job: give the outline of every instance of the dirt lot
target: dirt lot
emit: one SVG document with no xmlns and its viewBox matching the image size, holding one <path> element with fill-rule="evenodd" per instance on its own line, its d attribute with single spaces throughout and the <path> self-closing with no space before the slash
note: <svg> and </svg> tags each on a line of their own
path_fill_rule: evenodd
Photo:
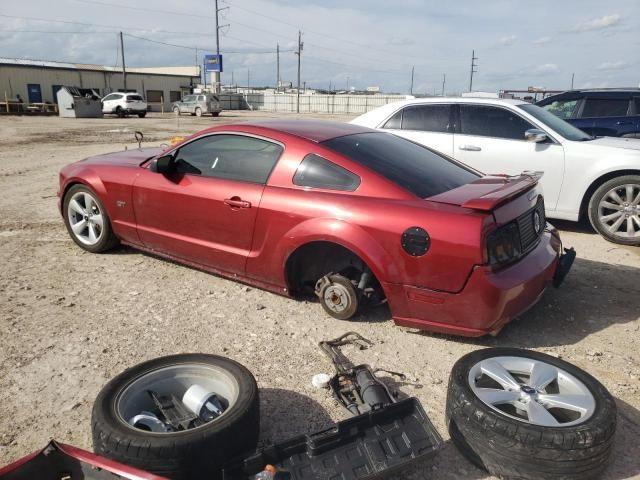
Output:
<svg viewBox="0 0 640 480">
<path fill-rule="evenodd" d="M 50 438 L 91 449 L 90 414 L 93 401 L 102 384 L 127 367 L 152 357 L 181 352 L 207 352 L 228 355 L 251 368 L 261 386 L 262 438 L 276 441 L 319 428 L 346 417 L 326 392 L 313 389 L 310 377 L 319 372 L 331 373 L 331 367 L 316 343 L 354 329 L 376 343 L 369 352 L 348 352 L 357 360 L 409 374 L 409 382 L 398 386 L 402 394 L 417 396 L 448 443 L 433 467 L 420 466 L 402 478 L 489 478 L 462 458 L 449 441 L 444 422 L 446 387 L 450 367 L 464 353 L 487 346 L 514 346 L 534 349 L 567 359 L 598 377 L 616 398 L 620 413 L 614 458 L 605 478 L 615 480 L 640 476 L 638 445 L 640 428 L 640 249 L 609 244 L 588 228 L 559 222 L 565 244 L 576 248 L 579 257 L 563 288 L 548 291 L 538 305 L 496 337 L 473 340 L 429 334 L 394 326 L 384 309 L 372 311 L 353 324 L 325 316 L 318 305 L 284 298 L 124 248 L 102 256 L 85 253 L 70 240 L 56 208 L 57 172 L 65 164 L 95 154 L 134 147 L 133 130 L 143 130 L 149 145 L 158 145 L 174 135 L 187 134 L 216 123 L 240 121 L 269 114 L 225 112 L 219 119 L 164 116 L 118 119 L 0 118 L 0 344 L 0 466 L 44 446 Z"/>
</svg>

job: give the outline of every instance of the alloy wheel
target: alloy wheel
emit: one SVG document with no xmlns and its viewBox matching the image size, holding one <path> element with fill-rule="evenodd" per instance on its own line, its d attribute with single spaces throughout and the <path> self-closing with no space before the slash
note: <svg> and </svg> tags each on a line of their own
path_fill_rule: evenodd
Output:
<svg viewBox="0 0 640 480">
<path fill-rule="evenodd" d="M 91 246 L 96 245 L 102 238 L 104 231 L 104 216 L 95 198 L 91 194 L 81 191 L 74 194 L 69 202 L 67 212 L 69 224 L 73 233 L 77 240 L 86 245 Z"/>
<path fill-rule="evenodd" d="M 598 205 L 598 221 L 612 236 L 634 239 L 640 238 L 640 184 L 622 184 L 611 189 L 603 196 Z"/>
<path fill-rule="evenodd" d="M 470 370 L 468 380 L 472 391 L 484 404 L 506 416 L 531 424 L 547 427 L 564 427 L 583 423 L 594 414 L 596 405 L 594 397 L 586 385 L 574 376 L 551 364 L 530 358 L 506 356 L 489 358 L 476 363 Z"/>
</svg>

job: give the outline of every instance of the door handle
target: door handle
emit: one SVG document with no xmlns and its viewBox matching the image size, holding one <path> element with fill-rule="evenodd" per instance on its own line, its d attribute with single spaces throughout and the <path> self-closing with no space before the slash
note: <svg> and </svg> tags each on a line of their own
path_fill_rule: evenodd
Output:
<svg viewBox="0 0 640 480">
<path fill-rule="evenodd" d="M 250 208 L 251 206 L 251 202 L 242 200 L 240 197 L 236 196 L 230 198 L 224 199 L 224 204 L 232 208 Z"/>
<path fill-rule="evenodd" d="M 481 151 L 481 147 L 476 146 L 472 145 L 462 145 L 458 147 L 460 150 L 471 151 Z"/>
<path fill-rule="evenodd" d="M 616 125 L 629 125 L 633 123 L 629 121 L 628 121 L 618 121 L 617 120 Z"/>
</svg>

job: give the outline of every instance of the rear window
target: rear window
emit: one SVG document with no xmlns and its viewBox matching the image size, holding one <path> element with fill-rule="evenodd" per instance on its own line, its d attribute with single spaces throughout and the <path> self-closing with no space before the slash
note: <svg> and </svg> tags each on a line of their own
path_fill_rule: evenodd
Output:
<svg viewBox="0 0 640 480">
<path fill-rule="evenodd" d="M 141 101 L 143 100 L 142 96 L 138 95 L 128 95 L 128 97 L 127 98 L 131 100 Z"/>
<path fill-rule="evenodd" d="M 628 99 L 611 99 L 587 98 L 581 116 L 584 117 L 598 117 L 621 116 L 626 116 L 629 103 Z"/>
<path fill-rule="evenodd" d="M 294 176 L 293 181 L 294 185 L 316 188 L 344 191 L 353 191 L 360 185 L 360 178 L 351 172 L 315 154 L 309 154 L 303 159 Z"/>
<path fill-rule="evenodd" d="M 461 186 L 476 180 L 480 175 L 469 168 L 437 153 L 410 141 L 391 134 L 379 132 L 371 132 L 344 136 L 325 141 L 324 145 L 368 168 L 421 198 L 427 198 Z"/>
</svg>

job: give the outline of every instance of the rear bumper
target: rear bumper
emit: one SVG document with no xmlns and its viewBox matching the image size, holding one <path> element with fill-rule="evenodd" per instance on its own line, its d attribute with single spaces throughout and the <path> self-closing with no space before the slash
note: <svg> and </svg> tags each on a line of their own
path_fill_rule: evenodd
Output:
<svg viewBox="0 0 640 480">
<path fill-rule="evenodd" d="M 560 258 L 561 242 L 556 230 L 551 228 L 544 233 L 535 249 L 517 263 L 498 272 L 492 272 L 490 268 L 482 266 L 475 267 L 462 290 L 458 293 L 446 293 L 407 285 L 383 284 L 395 322 L 399 325 L 444 333 L 468 336 L 480 336 L 497 331 L 509 322 L 537 303 L 547 287 L 554 281 Z M 565 260 L 564 275 L 568 271 Z"/>
</svg>

